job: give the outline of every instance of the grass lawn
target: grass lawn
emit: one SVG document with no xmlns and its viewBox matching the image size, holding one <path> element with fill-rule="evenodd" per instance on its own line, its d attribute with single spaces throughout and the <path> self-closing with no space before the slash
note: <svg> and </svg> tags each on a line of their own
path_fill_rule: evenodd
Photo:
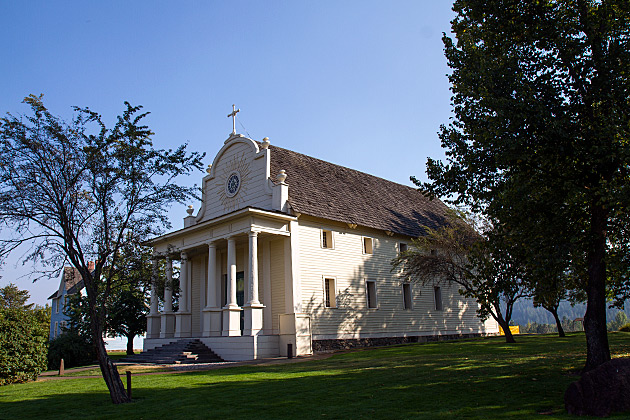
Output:
<svg viewBox="0 0 630 420">
<path fill-rule="evenodd" d="M 6 386 L 0 388 L 0 418 L 76 418 L 193 419 L 198 418 L 243 419 L 280 418 L 295 419 L 396 418 L 453 418 L 486 419 L 573 418 L 564 414 L 563 393 L 569 383 L 578 379 L 576 373 L 585 361 L 585 343 L 584 334 L 572 334 L 563 339 L 553 336 L 518 336 L 516 345 L 508 345 L 498 338 L 381 348 L 336 355 L 324 360 L 291 364 L 235 367 L 202 372 L 133 376 L 134 403 L 117 406 L 111 404 L 103 379 L 69 379 Z M 630 333 L 611 333 L 609 337 L 614 357 L 630 356 Z M 628 418 L 627 414 L 615 418 Z"/>
</svg>

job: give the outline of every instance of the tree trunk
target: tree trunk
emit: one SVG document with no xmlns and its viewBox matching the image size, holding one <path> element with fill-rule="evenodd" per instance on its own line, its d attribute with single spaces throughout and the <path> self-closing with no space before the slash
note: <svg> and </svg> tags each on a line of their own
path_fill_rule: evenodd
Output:
<svg viewBox="0 0 630 420">
<path fill-rule="evenodd" d="M 557 312 L 557 308 L 553 309 L 555 310 L 551 310 L 547 309 L 550 311 L 554 317 L 557 327 L 559 337 L 565 337 L 565 332 L 562 326 L 561 320 L 560 320 Z"/>
<path fill-rule="evenodd" d="M 136 335 L 127 335 L 127 347 L 126 354 L 128 355 L 132 355 L 134 354 L 133 347 L 133 340 L 135 336 Z"/>
<path fill-rule="evenodd" d="M 509 327 L 509 323 L 502 317 L 499 317 L 495 318 L 501 327 L 504 332 L 505 336 L 506 343 L 516 343 L 516 342 L 512 333 Z"/>
<path fill-rule="evenodd" d="M 607 212 L 601 204 L 592 204 L 591 209 L 591 224 L 590 228 L 591 242 L 587 257 L 588 271 L 588 278 L 586 287 L 587 297 L 587 308 L 584 319 L 584 326 L 587 345 L 587 357 L 585 366 L 582 372 L 587 372 L 611 359 L 607 336 L 606 321 L 606 271 L 605 260 L 607 217 Z"/>
</svg>

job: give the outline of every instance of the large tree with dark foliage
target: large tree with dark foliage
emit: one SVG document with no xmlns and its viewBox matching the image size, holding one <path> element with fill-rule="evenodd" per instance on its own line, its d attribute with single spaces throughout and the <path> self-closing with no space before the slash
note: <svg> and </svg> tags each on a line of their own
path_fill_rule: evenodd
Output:
<svg viewBox="0 0 630 420">
<path fill-rule="evenodd" d="M 457 17 L 451 22 L 455 40 L 444 35 L 445 53 L 453 73 L 449 76 L 452 85 L 454 113 L 453 121 L 441 129 L 440 137 L 447 156 L 446 163 L 428 159 L 428 175 L 433 182 L 422 186 L 435 195 L 451 197 L 454 201 L 482 211 L 528 250 L 528 259 L 545 264 L 553 272 L 572 273 L 576 278 L 576 287 L 582 290 L 587 301 L 585 320 L 587 355 L 585 370 L 589 370 L 610 359 L 606 327 L 606 289 L 627 294 L 628 264 L 622 253 L 627 246 L 628 218 L 630 204 L 630 2 L 622 0 L 458 0 L 453 4 Z M 609 276 L 608 267 L 614 268 L 615 278 Z"/>
<path fill-rule="evenodd" d="M 24 243 L 32 245 L 30 259 L 61 267 L 68 262 L 79 271 L 86 289 L 91 332 L 102 374 L 114 403 L 130 402 L 115 367 L 107 356 L 103 339 L 106 316 L 104 306 L 98 303 L 107 301 L 114 291 L 114 276 L 108 274 L 116 265 L 121 249 L 130 234 L 137 238 L 145 238 L 158 233 L 168 224 L 165 208 L 172 201 L 182 202 L 196 195 L 196 188 L 179 187 L 174 181 L 177 177 L 201 168 L 201 155 L 187 152 L 184 145 L 174 150 L 158 150 L 153 147 L 151 137 L 153 133 L 142 123 L 147 113 L 140 113 L 141 107 L 128 105 L 111 130 L 107 128 L 100 115 L 87 108 L 76 108 L 72 122 L 65 122 L 48 111 L 40 97 L 31 95 L 24 99 L 31 108 L 33 114 L 17 117 L 9 114 L 0 120 L 0 221 L 2 232 L 0 239 L 0 259 Z M 89 267 L 89 261 L 96 261 L 94 268 Z"/>
</svg>

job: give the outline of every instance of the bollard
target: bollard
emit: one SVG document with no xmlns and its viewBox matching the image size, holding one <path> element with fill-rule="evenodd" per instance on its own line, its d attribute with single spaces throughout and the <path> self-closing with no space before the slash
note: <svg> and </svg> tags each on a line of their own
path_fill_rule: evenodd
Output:
<svg viewBox="0 0 630 420">
<path fill-rule="evenodd" d="M 287 346 L 287 355 L 288 359 L 292 359 L 293 357 L 293 347 L 291 343 L 288 343 Z"/>
<path fill-rule="evenodd" d="M 131 379 L 131 371 L 126 371 L 127 383 L 127 394 L 130 400 L 132 398 L 132 394 Z"/>
<path fill-rule="evenodd" d="M 59 376 L 63 376 L 65 372 L 64 361 L 63 357 L 60 362 L 59 372 Z"/>
</svg>

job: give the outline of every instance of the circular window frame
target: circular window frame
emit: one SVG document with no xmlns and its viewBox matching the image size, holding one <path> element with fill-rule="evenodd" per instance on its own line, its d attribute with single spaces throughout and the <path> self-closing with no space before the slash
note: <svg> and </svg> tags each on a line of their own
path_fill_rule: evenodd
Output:
<svg viewBox="0 0 630 420">
<path fill-rule="evenodd" d="M 231 198 L 237 195 L 240 190 L 242 183 L 242 178 L 240 172 L 236 170 L 230 172 L 226 178 L 225 185 L 225 193 L 228 198 Z M 229 183 L 233 176 L 237 176 L 236 177 L 238 181 L 238 185 L 235 191 L 230 193 L 229 188 Z"/>
</svg>

